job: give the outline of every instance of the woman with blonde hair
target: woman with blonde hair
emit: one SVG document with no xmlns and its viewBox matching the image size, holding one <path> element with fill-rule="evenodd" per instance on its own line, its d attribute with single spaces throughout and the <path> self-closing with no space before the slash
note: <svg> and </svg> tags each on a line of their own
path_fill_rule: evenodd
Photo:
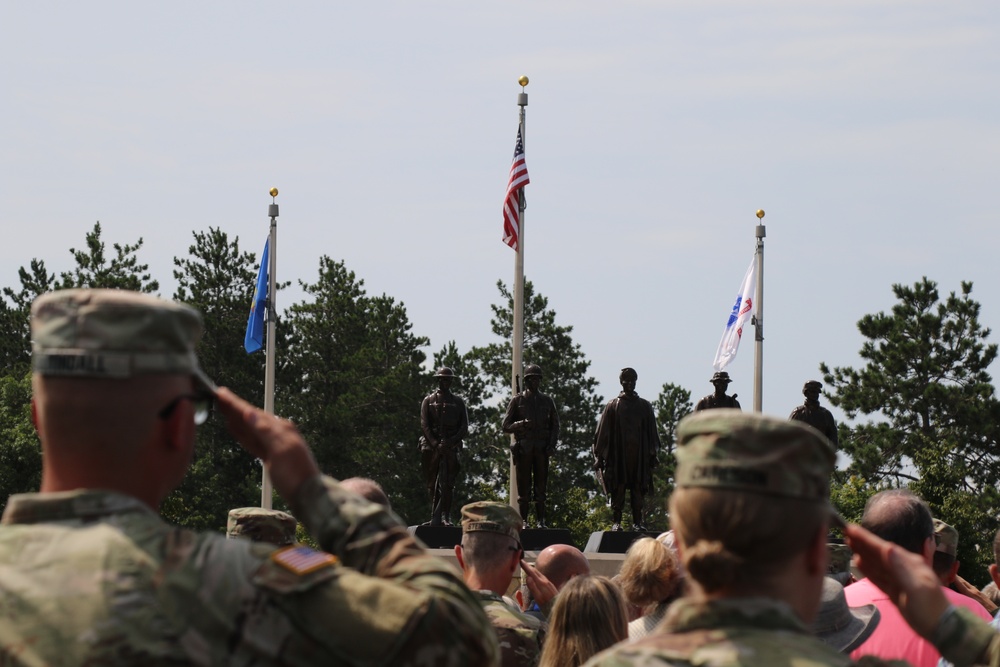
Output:
<svg viewBox="0 0 1000 667">
<path fill-rule="evenodd" d="M 628 630 L 629 639 L 633 641 L 646 636 L 663 618 L 669 605 L 679 596 L 681 569 L 677 558 L 669 547 L 657 538 L 645 537 L 633 543 L 626 553 L 620 572 L 620 582 L 626 601 L 630 604 L 641 608 L 643 612 L 640 617 L 629 623 Z"/>
<path fill-rule="evenodd" d="M 572 579 L 562 588 L 557 596 L 550 615 L 548 631 L 538 667 L 577 667 L 599 652 L 627 638 L 627 622 L 625 598 L 619 587 L 606 577 L 582 575 Z"/>
</svg>

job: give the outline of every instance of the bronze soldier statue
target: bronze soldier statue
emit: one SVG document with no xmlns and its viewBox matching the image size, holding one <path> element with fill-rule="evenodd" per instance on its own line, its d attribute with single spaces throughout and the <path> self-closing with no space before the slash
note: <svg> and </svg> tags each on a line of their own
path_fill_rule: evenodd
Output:
<svg viewBox="0 0 1000 667">
<path fill-rule="evenodd" d="M 802 392 L 806 399 L 804 404 L 793 409 L 789 417 L 790 420 L 802 421 L 815 428 L 825 435 L 836 448 L 838 443 L 837 425 L 831 412 L 819 404 L 819 397 L 822 387 L 820 382 L 813 380 L 805 382 Z"/>
<path fill-rule="evenodd" d="M 468 417 L 464 401 L 449 390 L 456 376 L 452 369 L 443 366 L 434 376 L 438 381 L 439 388 L 424 398 L 421 407 L 421 426 L 423 434 L 420 440 L 422 470 L 432 505 L 431 526 L 451 526 L 450 515 L 454 487 L 459 467 L 457 454 L 463 445 L 463 439 L 468 433 Z"/>
<path fill-rule="evenodd" d="M 531 364 L 524 370 L 525 389 L 510 400 L 502 426 L 504 432 L 514 434 L 512 450 L 516 472 L 518 509 L 525 528 L 527 528 L 530 500 L 534 499 L 537 528 L 545 529 L 547 477 L 550 457 L 554 454 L 558 438 L 559 422 L 556 406 L 551 398 L 538 390 L 543 372 L 537 364 Z"/>
<path fill-rule="evenodd" d="M 727 396 L 726 390 L 731 381 L 729 373 L 722 371 L 716 373 L 711 377 L 711 382 L 715 387 L 715 392 L 704 397 L 696 404 L 694 411 L 698 411 L 716 408 L 731 408 L 742 409 L 739 403 L 736 399 L 737 395 Z"/>
<path fill-rule="evenodd" d="M 644 497 L 652 491 L 652 469 L 658 465 L 657 455 L 660 445 L 653 409 L 649 402 L 639 397 L 635 390 L 637 374 L 633 368 L 626 368 L 621 371 L 620 380 L 623 391 L 607 404 L 598 423 L 593 450 L 599 480 L 606 493 L 610 496 L 613 513 L 612 531 L 621 531 L 622 512 L 626 490 L 630 490 L 630 497 L 634 531 L 645 531 L 644 518 Z"/>
</svg>

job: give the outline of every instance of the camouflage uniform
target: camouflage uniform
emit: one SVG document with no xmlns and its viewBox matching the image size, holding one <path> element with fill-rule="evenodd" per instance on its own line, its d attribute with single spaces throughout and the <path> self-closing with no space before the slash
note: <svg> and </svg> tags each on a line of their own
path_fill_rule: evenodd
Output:
<svg viewBox="0 0 1000 667">
<path fill-rule="evenodd" d="M 229 510 L 227 522 L 227 538 L 246 538 L 256 542 L 266 542 L 280 546 L 286 546 L 292 544 L 296 541 L 297 520 L 287 512 L 259 507 L 246 507 Z"/>
<path fill-rule="evenodd" d="M 341 489 L 332 479 L 317 477 L 303 485 L 293 507 L 329 554 L 298 546 L 284 548 L 168 526 L 146 505 L 128 496 L 99 490 L 11 496 L 0 529 L 0 654 L 17 664 L 260 664 L 415 665 L 495 664 L 496 644 L 475 599 L 452 568 L 426 552 L 387 511 Z"/>
<path fill-rule="evenodd" d="M 500 654 L 484 613 L 454 569 L 426 552 L 389 511 L 341 488 L 335 481 L 318 474 L 301 479 L 289 504 L 326 553 L 295 545 L 282 547 L 169 526 L 145 501 L 116 491 L 87 489 L 10 496 L 0 524 L 0 663 L 14 665 L 272 665 L 449 665 L 496 664 Z M 202 394 L 179 397 L 203 404 L 217 390 L 198 365 L 194 349 L 202 329 L 200 314 L 187 306 L 121 290 L 68 290 L 39 296 L 32 308 L 33 367 L 36 379 L 56 375 L 81 381 L 79 392 L 86 392 L 97 377 L 106 382 L 151 374 L 189 375 Z M 54 465 L 61 452 L 54 452 L 46 465 Z"/>
<path fill-rule="evenodd" d="M 502 597 L 490 591 L 475 591 L 483 608 L 498 637 L 501 654 L 501 667 L 521 667 L 538 664 L 547 627 L 539 619 L 529 616 L 507 604 Z"/>
<path fill-rule="evenodd" d="M 845 666 L 854 664 L 850 659 L 811 635 L 788 603 L 769 597 L 705 598 L 680 599 L 671 606 L 662 624 L 649 636 L 637 642 L 610 649 L 587 662 L 587 666 L 710 665 L 714 667 L 768 667 L 779 665 L 800 667 Z M 829 442 L 812 428 L 798 423 L 728 410 L 701 411 L 685 418 L 678 426 L 675 481 L 677 488 L 704 488 L 797 499 L 829 508 L 829 481 L 836 455 Z M 873 665 L 887 664 L 877 659 L 860 664 Z"/>
<path fill-rule="evenodd" d="M 587 662 L 588 667 L 710 665 L 714 667 L 770 667 L 782 665 L 800 667 L 829 667 L 854 665 L 850 657 L 836 651 L 809 634 L 790 606 L 769 598 L 741 598 L 724 600 L 698 601 L 683 599 L 673 604 L 655 634 L 633 643 L 610 649 Z M 887 663 L 878 659 L 867 659 L 858 664 L 872 666 L 892 664 L 903 666 L 907 663 Z"/>
<path fill-rule="evenodd" d="M 477 590 L 476 594 L 499 640 L 502 667 L 530 667 L 538 663 L 547 626 L 545 622 L 525 614 L 505 602 L 499 593 L 488 590 Z M 520 533 L 523 524 L 520 516 L 514 508 L 504 503 L 485 501 L 481 501 L 468 504 L 462 508 L 462 524 L 463 534 L 478 532 L 496 533 L 514 539 L 520 548 Z"/>
</svg>

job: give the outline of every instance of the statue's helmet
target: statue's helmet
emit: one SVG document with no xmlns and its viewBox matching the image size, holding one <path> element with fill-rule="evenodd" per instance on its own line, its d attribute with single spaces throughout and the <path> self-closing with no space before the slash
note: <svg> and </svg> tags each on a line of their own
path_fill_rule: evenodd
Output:
<svg viewBox="0 0 1000 667">
<path fill-rule="evenodd" d="M 821 390 L 823 385 L 819 382 L 814 380 L 810 380 L 805 383 L 803 387 L 803 394 L 807 394 L 811 392 L 819 393 Z"/>
<path fill-rule="evenodd" d="M 731 384 L 731 379 L 728 373 L 724 371 L 720 371 L 713 374 L 713 375 L 710 381 L 713 385 L 720 382 L 727 384 Z"/>
<path fill-rule="evenodd" d="M 447 367 L 441 367 L 435 374 L 433 377 L 440 378 L 451 378 L 453 379 L 458 377 L 451 368 Z"/>
<path fill-rule="evenodd" d="M 525 379 L 532 377 L 542 377 L 542 370 L 539 365 L 535 364 L 530 364 L 525 368 L 524 375 Z"/>
<path fill-rule="evenodd" d="M 634 369 L 630 367 L 626 367 L 621 370 L 619 380 L 622 381 L 626 380 L 627 378 L 633 381 L 637 381 L 637 373 Z"/>
</svg>

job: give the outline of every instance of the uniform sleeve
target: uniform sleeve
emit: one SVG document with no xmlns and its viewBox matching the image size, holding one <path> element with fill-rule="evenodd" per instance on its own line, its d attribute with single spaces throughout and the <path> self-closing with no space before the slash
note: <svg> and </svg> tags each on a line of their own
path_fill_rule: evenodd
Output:
<svg viewBox="0 0 1000 667">
<path fill-rule="evenodd" d="M 987 665 L 991 667 L 1000 667 L 1000 635 L 997 631 L 975 615 L 971 610 L 958 606 L 941 624 L 932 638 L 932 642 L 946 660 L 958 667 L 966 667 L 970 665 Z"/>
<path fill-rule="evenodd" d="M 429 397 L 425 397 L 421 404 L 421 429 L 424 437 L 428 444 L 432 446 L 437 445 L 437 439 L 431 428 L 430 420 L 429 407 L 430 402 Z"/>
<path fill-rule="evenodd" d="M 518 397 L 516 396 L 509 401 L 502 424 L 502 429 L 504 433 L 512 433 L 515 431 L 512 428 L 513 424 L 517 421 L 517 411 Z"/>
<path fill-rule="evenodd" d="M 318 476 L 303 484 L 291 504 L 295 513 L 323 549 L 337 557 L 343 565 L 363 574 L 394 584 L 402 590 L 425 595 L 428 601 L 419 614 L 408 621 L 400 656 L 431 656 L 447 649 L 449 664 L 492 665 L 498 661 L 498 650 L 495 637 L 478 601 L 465 585 L 457 571 L 445 562 L 427 553 L 390 511 L 344 490 L 331 478 Z"/>
</svg>

